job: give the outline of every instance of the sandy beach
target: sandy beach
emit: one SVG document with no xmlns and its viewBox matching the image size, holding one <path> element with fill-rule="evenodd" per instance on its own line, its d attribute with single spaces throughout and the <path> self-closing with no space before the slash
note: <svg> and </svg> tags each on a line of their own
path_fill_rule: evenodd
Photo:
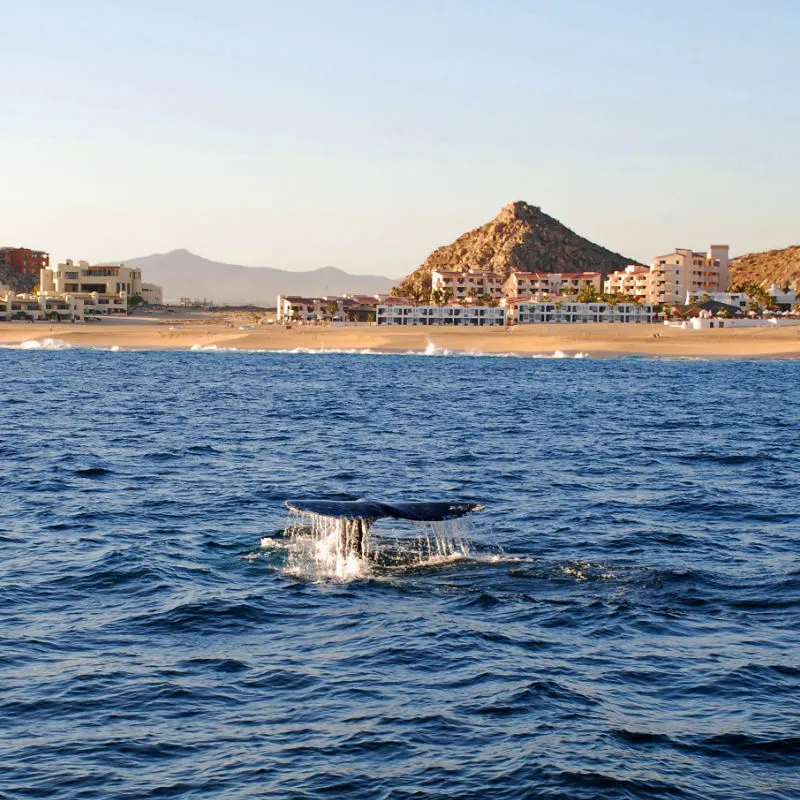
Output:
<svg viewBox="0 0 800 800">
<path fill-rule="evenodd" d="M 366 350 L 382 352 L 422 352 L 433 349 L 480 354 L 551 355 L 558 352 L 568 356 L 614 357 L 626 355 L 724 358 L 751 357 L 800 357 L 800 327 L 772 327 L 694 331 L 670 328 L 661 324 L 540 324 L 498 329 L 428 328 L 388 328 L 371 325 L 348 326 L 256 325 L 245 315 L 208 314 L 170 317 L 110 319 L 98 324 L 0 323 L 0 344 L 8 347 L 38 341 L 40 345 L 141 350 L 153 349 L 230 348 L 245 350 Z"/>
</svg>

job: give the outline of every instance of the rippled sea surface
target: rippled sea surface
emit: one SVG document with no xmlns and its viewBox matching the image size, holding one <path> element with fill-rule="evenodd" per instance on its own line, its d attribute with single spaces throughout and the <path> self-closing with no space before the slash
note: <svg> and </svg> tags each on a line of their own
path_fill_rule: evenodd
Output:
<svg viewBox="0 0 800 800">
<path fill-rule="evenodd" d="M 799 798 L 800 786 L 800 363 L 322 355 L 0 350 L 0 798 L 727 798 Z M 473 553 L 462 559 L 367 570 L 350 581 L 294 575 L 290 569 L 284 500 L 304 496 L 396 500 L 457 498 L 486 504 L 469 529 Z"/>
</svg>

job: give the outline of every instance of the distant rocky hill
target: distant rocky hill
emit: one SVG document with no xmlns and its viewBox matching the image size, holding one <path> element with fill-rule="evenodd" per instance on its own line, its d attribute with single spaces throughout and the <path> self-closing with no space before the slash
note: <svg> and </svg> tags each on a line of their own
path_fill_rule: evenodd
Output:
<svg viewBox="0 0 800 800">
<path fill-rule="evenodd" d="M 349 274 L 331 266 L 304 272 L 294 272 L 265 267 L 247 267 L 216 262 L 203 258 L 184 249 L 179 249 L 167 253 L 129 259 L 123 262 L 128 266 L 142 269 L 143 281 L 162 285 L 165 302 L 176 301 L 182 297 L 206 299 L 216 304 L 275 306 L 277 294 L 297 294 L 311 296 L 388 293 L 395 281 L 386 277 Z"/>
<path fill-rule="evenodd" d="M 418 297 L 427 295 L 431 287 L 431 270 L 438 269 L 461 271 L 472 269 L 487 269 L 506 277 L 513 271 L 564 272 L 579 271 L 599 271 L 606 275 L 636 261 L 602 247 L 576 234 L 557 220 L 537 208 L 519 200 L 506 206 L 494 220 L 460 237 L 453 243 L 435 250 L 419 268 L 395 287 L 394 294 Z"/>
<path fill-rule="evenodd" d="M 738 285 L 751 283 L 761 285 L 767 288 L 774 284 L 783 287 L 787 285 L 796 290 L 800 289 L 800 246 L 793 246 L 778 250 L 774 250 L 744 255 L 731 260 L 730 265 L 731 284 Z"/>
</svg>

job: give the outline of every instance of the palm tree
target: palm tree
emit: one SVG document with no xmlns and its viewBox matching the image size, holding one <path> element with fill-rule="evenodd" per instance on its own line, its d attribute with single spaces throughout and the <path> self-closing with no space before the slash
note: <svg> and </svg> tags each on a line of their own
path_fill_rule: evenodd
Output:
<svg viewBox="0 0 800 800">
<path fill-rule="evenodd" d="M 596 288 L 591 284 L 586 284 L 579 293 L 577 298 L 578 302 L 585 303 L 590 303 L 598 301 L 598 294 Z"/>
</svg>

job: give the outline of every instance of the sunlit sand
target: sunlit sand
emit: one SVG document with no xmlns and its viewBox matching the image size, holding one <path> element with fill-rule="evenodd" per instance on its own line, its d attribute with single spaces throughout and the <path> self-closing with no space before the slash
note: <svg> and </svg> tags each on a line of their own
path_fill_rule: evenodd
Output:
<svg viewBox="0 0 800 800">
<path fill-rule="evenodd" d="M 336 327 L 320 325 L 255 325 L 244 315 L 226 317 L 221 315 L 176 315 L 172 318 L 105 320 L 101 323 L 54 324 L 17 322 L 0 324 L 0 344 L 11 346 L 48 340 L 56 346 L 85 347 L 109 349 L 204 349 L 336 351 L 415 352 L 434 354 L 450 352 L 493 355 L 504 354 L 524 356 L 560 354 L 567 357 L 584 354 L 593 357 L 629 355 L 677 357 L 800 357 L 800 327 L 698 330 L 680 330 L 657 324 L 538 324 L 499 329 L 423 328 L 399 328 L 370 325 Z"/>
</svg>

